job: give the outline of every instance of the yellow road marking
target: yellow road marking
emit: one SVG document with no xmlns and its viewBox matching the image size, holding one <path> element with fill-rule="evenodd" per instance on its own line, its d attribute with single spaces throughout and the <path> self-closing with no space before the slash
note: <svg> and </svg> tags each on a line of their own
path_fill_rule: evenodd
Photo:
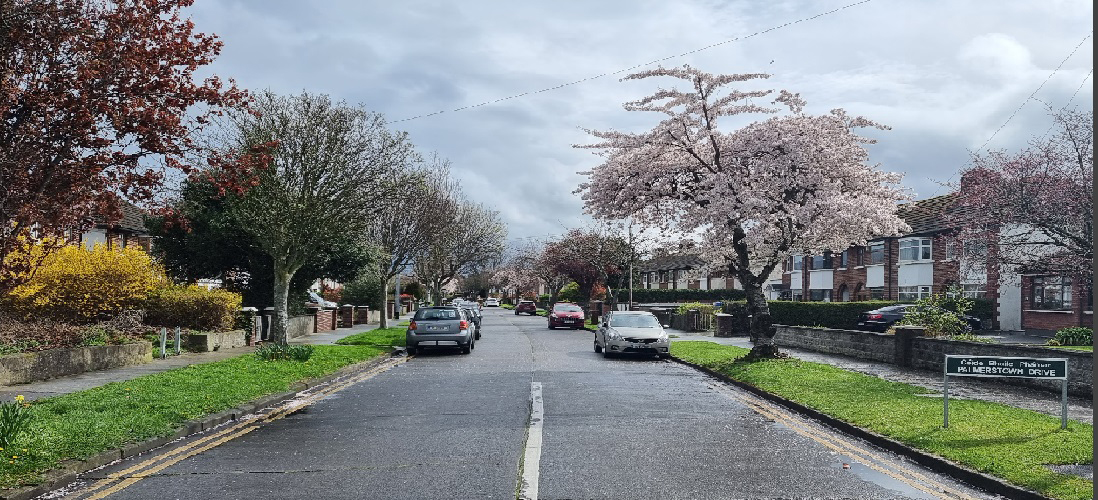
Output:
<svg viewBox="0 0 1098 500">
<path fill-rule="evenodd" d="M 299 401 L 293 401 L 275 409 L 267 414 L 244 420 L 217 432 L 181 446 L 166 453 L 157 455 L 124 470 L 112 474 L 79 492 L 77 496 L 87 495 L 118 482 L 109 488 L 86 498 L 98 499 L 117 492 L 156 472 L 160 471 L 185 459 L 218 446 L 250 432 L 265 424 L 281 418 L 310 405 L 322 398 L 370 378 L 414 357 L 408 356 L 388 361 L 379 366 L 358 374 L 353 375 L 346 379 L 325 387 Z M 213 443 L 200 446 L 214 439 Z M 153 466 L 162 461 L 160 465 Z"/>
<path fill-rule="evenodd" d="M 719 386 L 712 386 L 727 397 L 740 401 L 756 412 L 781 422 L 795 432 L 811 439 L 838 453 L 850 456 L 862 464 L 896 479 L 912 487 L 940 498 L 974 500 L 971 496 L 959 490 L 949 487 L 918 472 L 902 466 L 873 452 L 860 447 L 835 435 L 815 430 L 809 427 L 797 417 L 751 395 L 737 393 L 727 388 Z M 884 467 L 890 467 L 905 475 L 901 475 Z M 917 481 L 909 480 L 914 477 Z"/>
</svg>

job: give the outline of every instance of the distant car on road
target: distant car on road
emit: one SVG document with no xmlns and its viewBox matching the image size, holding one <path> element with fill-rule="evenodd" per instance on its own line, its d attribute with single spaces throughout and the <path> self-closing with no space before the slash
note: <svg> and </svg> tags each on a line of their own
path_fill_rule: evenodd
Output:
<svg viewBox="0 0 1098 500">
<path fill-rule="evenodd" d="M 463 354 L 469 354 L 475 347 L 475 326 L 467 312 L 461 308 L 452 306 L 436 306 L 417 309 L 409 324 L 406 334 L 406 346 L 408 354 L 414 354 L 425 347 L 443 347 L 450 346 L 459 348 Z"/>
<path fill-rule="evenodd" d="M 515 309 L 515 314 L 526 313 L 530 315 L 536 315 L 537 310 L 536 305 L 533 301 L 529 300 L 520 300 Z"/>
<path fill-rule="evenodd" d="M 548 315 L 548 328 L 553 329 L 560 327 L 568 327 L 573 329 L 577 329 L 582 327 L 585 321 L 585 315 L 582 308 L 578 305 L 573 303 L 559 302 L 554 304 Z"/>
<path fill-rule="evenodd" d="M 604 316 L 594 336 L 594 351 L 608 357 L 617 354 L 640 354 L 655 355 L 662 358 L 669 357 L 669 338 L 656 316 L 647 311 L 611 311 Z"/>
<path fill-rule="evenodd" d="M 485 300 L 484 305 L 488 307 L 496 307 L 500 306 L 500 302 L 498 298 L 490 297 Z"/>
<path fill-rule="evenodd" d="M 857 325 L 862 329 L 885 332 L 918 306 L 914 304 L 896 304 L 898 305 L 887 306 L 861 313 Z M 963 315 L 962 318 L 969 327 L 970 330 L 976 331 L 981 329 L 982 325 L 980 319 L 969 315 Z"/>
</svg>

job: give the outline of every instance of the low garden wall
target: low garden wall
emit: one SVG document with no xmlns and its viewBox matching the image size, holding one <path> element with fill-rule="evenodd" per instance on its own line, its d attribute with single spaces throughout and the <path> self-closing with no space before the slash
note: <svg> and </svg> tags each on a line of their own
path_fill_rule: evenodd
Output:
<svg viewBox="0 0 1098 500">
<path fill-rule="evenodd" d="M 864 331 L 777 325 L 777 333 L 774 340 L 776 345 L 890 363 L 897 365 L 942 372 L 945 355 L 966 355 L 1041 358 L 1065 358 L 1069 360 L 1069 394 L 1085 397 L 1092 396 L 1093 354 L 1089 352 L 1081 352 L 1016 345 L 960 341 L 921 337 L 914 330 L 903 331 L 896 335 Z M 998 377 L 996 381 L 1008 384 L 1031 387 L 1059 392 L 1061 388 L 1061 381 L 1006 377 Z"/>
<path fill-rule="evenodd" d="M 302 316 L 289 317 L 287 324 L 287 339 L 291 339 L 304 336 L 313 333 L 315 328 L 316 318 L 314 315 L 302 315 Z"/>
<path fill-rule="evenodd" d="M 0 386 L 33 382 L 92 371 L 146 363 L 152 361 L 152 342 L 136 342 L 131 344 L 52 349 L 36 352 L 22 353 L 0 356 Z"/>
<path fill-rule="evenodd" d="M 187 345 L 189 349 L 199 352 L 210 352 L 219 350 L 221 348 L 229 348 L 240 347 L 246 345 L 245 330 L 235 330 L 226 332 L 215 332 L 200 334 L 196 334 L 192 333 L 187 335 Z"/>
</svg>

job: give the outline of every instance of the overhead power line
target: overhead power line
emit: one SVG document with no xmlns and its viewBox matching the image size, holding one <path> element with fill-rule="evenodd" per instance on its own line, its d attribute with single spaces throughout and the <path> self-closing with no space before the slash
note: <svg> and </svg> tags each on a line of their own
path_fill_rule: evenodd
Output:
<svg viewBox="0 0 1098 500">
<path fill-rule="evenodd" d="M 747 35 L 723 41 L 678 54 L 665 57 L 612 72 L 608 72 L 593 76 L 534 91 L 530 91 L 472 105 L 465 106 L 449 110 L 451 112 L 457 112 L 527 96 L 546 92 L 580 84 L 588 81 L 632 71 L 640 68 L 696 53 L 727 44 L 743 40 L 791 26 L 800 23 L 826 16 L 863 4 L 869 3 L 874 0 L 862 0 L 829 11 L 792 21 Z M 424 114 L 389 122 L 392 123 L 399 123 L 437 115 L 447 112 L 447 109 Z"/>
<path fill-rule="evenodd" d="M 999 128 L 988 138 L 973 155 L 978 155 L 995 137 L 1018 113 L 1029 101 L 1034 100 L 1040 101 L 1035 96 L 1077 51 L 1081 47 L 1092 37 L 1093 31 L 1085 36 L 1035 90 L 1025 99 L 1021 103 Z M 939 183 L 939 187 L 935 191 L 931 198 L 937 196 L 943 187 L 949 184 L 958 173 L 954 171 L 944 183 Z M 1082 87 L 1082 83 L 1068 102 L 1069 104 Z M 1084 84 L 1091 74 L 1089 72 L 1083 82 Z"/>
</svg>

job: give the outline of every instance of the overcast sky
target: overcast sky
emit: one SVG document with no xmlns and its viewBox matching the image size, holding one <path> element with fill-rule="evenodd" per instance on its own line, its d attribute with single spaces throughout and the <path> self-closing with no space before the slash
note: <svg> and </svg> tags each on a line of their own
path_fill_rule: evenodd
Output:
<svg viewBox="0 0 1098 500">
<path fill-rule="evenodd" d="M 557 0 L 553 2 L 297 0 L 198 0 L 189 11 L 199 31 L 217 33 L 226 45 L 211 71 L 251 90 L 269 89 L 279 93 L 320 92 L 383 113 L 395 129 L 407 131 L 423 153 L 435 151 L 450 160 L 467 196 L 500 211 L 512 238 L 545 237 L 585 224 L 581 200 L 571 192 L 584 178 L 577 173 L 599 163 L 590 151 L 571 147 L 591 140 L 580 128 L 640 131 L 657 123 L 657 115 L 623 111 L 621 103 L 649 94 L 672 79 L 619 82 L 627 69 L 659 60 L 663 66 L 691 65 L 712 73 L 771 73 L 764 87 L 799 92 L 813 114 L 839 107 L 893 127 L 873 134 L 881 142 L 871 147 L 871 158 L 885 170 L 905 173 L 903 184 L 920 200 L 949 192 L 938 183 L 952 181 L 979 148 L 1015 150 L 1051 127 L 1047 106 L 1092 109 L 1093 7 L 1091 0 L 881 0 L 855 1 Z M 515 98 L 453 111 L 521 94 Z"/>
</svg>

